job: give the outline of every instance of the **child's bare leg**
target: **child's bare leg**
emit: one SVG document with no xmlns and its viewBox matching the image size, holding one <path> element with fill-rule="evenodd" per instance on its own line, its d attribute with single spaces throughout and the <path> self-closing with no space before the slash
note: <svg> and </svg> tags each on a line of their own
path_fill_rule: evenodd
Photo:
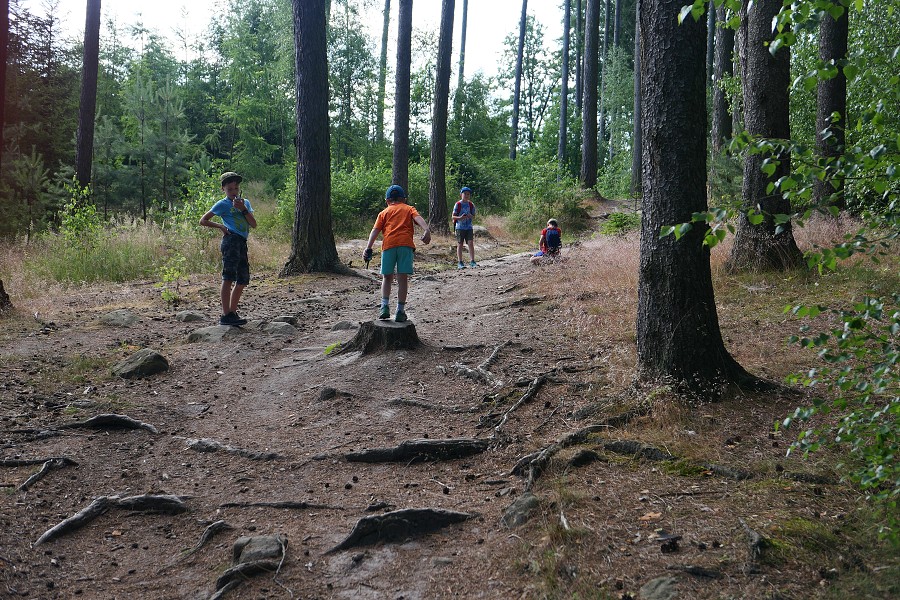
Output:
<svg viewBox="0 0 900 600">
<path fill-rule="evenodd" d="M 401 304 L 405 304 L 406 302 L 408 290 L 408 281 L 409 277 L 408 274 L 397 274 L 398 286 L 398 302 Z"/>
<path fill-rule="evenodd" d="M 393 274 L 389 275 L 383 275 L 383 280 L 381 286 L 381 292 L 382 298 L 390 298 L 391 289 L 394 276 Z"/>
<path fill-rule="evenodd" d="M 468 241 L 468 245 L 470 260 L 471 262 L 475 262 L 474 238 L 474 235 L 472 240 Z"/>
<path fill-rule="evenodd" d="M 231 292 L 230 297 L 230 303 L 227 312 L 236 312 L 238 307 L 239 302 L 243 291 L 246 286 L 245 285 L 235 284 Z"/>
<path fill-rule="evenodd" d="M 463 250 L 463 243 L 464 242 L 460 241 L 457 244 L 457 252 L 458 262 L 462 263 L 463 261 L 462 248 Z"/>
<path fill-rule="evenodd" d="M 230 313 L 230 304 L 232 292 L 232 289 L 234 282 L 226 280 L 222 280 L 220 293 L 223 315 Z"/>
</svg>

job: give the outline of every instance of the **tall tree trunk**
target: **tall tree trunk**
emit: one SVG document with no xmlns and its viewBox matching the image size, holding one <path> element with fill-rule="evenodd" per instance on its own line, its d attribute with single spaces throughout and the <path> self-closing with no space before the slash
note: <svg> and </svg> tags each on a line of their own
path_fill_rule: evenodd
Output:
<svg viewBox="0 0 900 600">
<path fill-rule="evenodd" d="M 337 254 L 333 232 L 331 210 L 330 144 L 328 108 L 328 76 L 326 34 L 326 0 L 292 0 L 295 49 L 295 63 L 297 138 L 297 189 L 291 253 L 280 275 L 287 276 L 311 272 L 348 272 L 340 262 Z"/>
<path fill-rule="evenodd" d="M 377 102 L 376 127 L 376 140 L 379 144 L 383 142 L 384 138 L 384 119 L 386 88 L 387 61 L 388 39 L 390 20 L 390 0 L 385 0 L 383 16 L 383 24 L 381 50 L 379 66 L 379 82 Z"/>
<path fill-rule="evenodd" d="M 598 143 L 597 134 L 597 98 L 599 11 L 600 0 L 587 0 L 585 23 L 585 41 L 582 116 L 582 157 L 580 175 L 581 186 L 585 189 L 593 188 L 597 182 Z"/>
<path fill-rule="evenodd" d="M 612 36 L 614 48 L 619 48 L 620 41 L 621 21 L 622 5 L 621 0 L 615 0 L 615 4 L 614 9 L 615 13 L 613 23 L 613 34 Z"/>
<path fill-rule="evenodd" d="M 428 223 L 432 231 L 441 234 L 449 234 L 446 188 L 446 148 L 452 44 L 455 4 L 455 0 L 442 0 L 442 8 L 436 72 L 435 92 L 431 141 L 431 154 L 429 184 L 429 212 Z"/>
<path fill-rule="evenodd" d="M 522 5 L 517 55 L 515 71 L 515 79 L 512 114 L 512 126 L 509 156 L 510 160 L 515 160 L 517 152 L 521 85 L 526 28 L 527 16 L 527 0 L 522 0 Z"/>
<path fill-rule="evenodd" d="M 0 174 L 2 174 L 2 162 L 4 143 L 3 131 L 5 123 L 6 83 L 6 77 L 8 58 L 9 26 L 9 0 L 0 0 L 0 29 Z"/>
<path fill-rule="evenodd" d="M 468 0 L 463 0 L 461 27 L 461 39 L 459 52 L 458 73 L 457 86 L 454 105 L 454 114 L 457 119 L 462 112 L 462 107 L 464 95 L 465 78 L 464 77 L 465 57 L 467 26 Z"/>
<path fill-rule="evenodd" d="M 751 135 L 786 140 L 790 138 L 789 115 L 789 92 L 790 78 L 789 51 L 785 46 L 772 55 L 767 44 L 774 38 L 771 23 L 782 7 L 782 0 L 743 0 L 741 20 L 742 39 L 741 66 L 745 128 Z M 765 215 L 763 222 L 754 226 L 743 211 L 740 215 L 728 266 L 731 271 L 750 270 L 782 270 L 792 268 L 801 263 L 802 255 L 795 242 L 790 222 L 777 226 L 773 215 L 791 213 L 791 205 L 777 189 L 769 193 L 766 186 L 791 172 L 789 151 L 775 157 L 779 163 L 774 173 L 769 177 L 761 170 L 765 156 L 747 153 L 744 159 L 742 194 L 744 210 L 757 209 Z"/>
<path fill-rule="evenodd" d="M 635 33 L 634 56 L 634 104 L 633 121 L 634 125 L 632 147 L 632 165 L 631 192 L 634 198 L 640 197 L 642 185 L 641 159 L 642 153 L 641 112 L 641 71 L 642 67 L 641 48 L 641 33 L 640 24 L 641 0 L 636 0 L 635 7 Z"/>
<path fill-rule="evenodd" d="M 83 68 L 81 86 L 79 114 L 79 122 L 76 139 L 76 178 L 81 188 L 90 185 L 93 154 L 93 146 L 96 108 L 99 59 L 99 37 L 101 13 L 101 0 L 87 0 L 83 56 Z"/>
<path fill-rule="evenodd" d="M 607 62 L 608 58 L 609 46 L 608 42 L 610 37 L 611 29 L 611 4 L 612 0 L 605 0 L 604 37 L 600 59 L 601 63 L 600 70 L 600 89 L 598 103 L 598 147 L 602 149 L 604 147 L 606 136 L 606 117 L 604 109 L 604 99 L 606 87 Z M 598 167 L 602 166 L 604 154 L 598 154 Z"/>
<path fill-rule="evenodd" d="M 717 318 L 708 249 L 702 243 L 705 231 L 698 226 L 677 241 L 674 236 L 658 237 L 661 227 L 691 220 L 692 213 L 706 211 L 706 99 L 704 61 L 706 22 L 686 18 L 680 26 L 676 18 L 683 0 L 642 0 L 640 13 L 642 45 L 642 127 L 645 144 L 642 162 L 644 186 L 638 292 L 637 347 L 639 377 L 649 380 L 674 380 L 694 389 L 709 392 L 710 385 L 722 381 L 747 382 L 751 378 L 725 349 Z"/>
<path fill-rule="evenodd" d="M 410 103 L 411 44 L 413 0 L 399 0 L 397 58 L 395 79 L 394 134 L 392 169 L 392 182 L 408 190 L 409 123 Z"/>
<path fill-rule="evenodd" d="M 707 86 L 711 87 L 713 80 L 713 71 L 716 25 L 716 10 L 714 5 L 711 1 L 707 6 L 707 36 L 706 59 L 706 64 Z"/>
<path fill-rule="evenodd" d="M 722 153 L 724 142 L 732 137 L 732 117 L 729 113 L 728 98 L 721 84 L 726 76 L 732 76 L 734 72 L 733 58 L 734 46 L 734 30 L 728 27 L 718 27 L 715 36 L 713 92 L 712 97 L 713 104 L 712 119 L 712 142 L 713 150 L 717 153 Z M 716 9 L 718 22 L 725 24 L 727 20 L 727 10 L 724 3 Z"/>
<path fill-rule="evenodd" d="M 819 43 L 819 58 L 823 63 L 838 65 L 838 71 L 835 77 L 827 80 L 819 79 L 817 93 L 816 147 L 820 157 L 829 163 L 843 153 L 845 144 L 845 129 L 847 121 L 847 80 L 840 62 L 846 58 L 848 47 L 848 9 L 844 6 L 844 12 L 836 21 L 827 11 L 820 24 Z M 821 206 L 832 204 L 840 209 L 846 209 L 843 178 L 836 177 L 826 181 L 816 181 L 813 198 L 816 205 Z M 837 119 L 832 118 L 836 113 Z"/>
<path fill-rule="evenodd" d="M 576 108 L 579 115 L 582 109 L 583 95 L 583 75 L 584 41 L 584 28 L 583 19 L 582 0 L 576 0 Z"/>
<path fill-rule="evenodd" d="M 565 166 L 567 139 L 568 95 L 569 61 L 569 46 L 571 19 L 571 0 L 564 0 L 563 37 L 561 77 L 560 98 L 560 115 L 557 156 L 558 161 L 559 173 L 561 175 Z"/>
</svg>

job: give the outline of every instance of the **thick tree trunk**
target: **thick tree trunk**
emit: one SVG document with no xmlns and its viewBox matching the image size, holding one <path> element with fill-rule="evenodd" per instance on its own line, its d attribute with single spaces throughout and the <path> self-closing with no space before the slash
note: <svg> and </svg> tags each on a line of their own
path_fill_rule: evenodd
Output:
<svg viewBox="0 0 900 600">
<path fill-rule="evenodd" d="M 394 111 L 395 115 L 392 172 L 392 182 L 408 191 L 409 122 L 410 104 L 411 44 L 413 0 L 399 0 L 397 56 L 395 79 L 395 102 Z"/>
<path fill-rule="evenodd" d="M 723 380 L 743 383 L 751 378 L 725 349 L 719 328 L 712 284 L 708 249 L 701 244 L 705 233 L 699 226 L 677 241 L 673 236 L 659 237 L 660 227 L 690 221 L 693 212 L 706 211 L 706 99 L 704 62 L 706 23 L 687 18 L 680 26 L 675 17 L 682 4 L 681 0 L 642 0 L 640 13 L 642 46 L 641 79 L 642 83 L 643 175 L 644 186 L 637 319 L 637 344 L 639 377 L 650 380 L 670 379 L 709 393 L 711 383 Z"/>
<path fill-rule="evenodd" d="M 446 147 L 449 97 L 449 87 L 455 0 L 442 0 L 442 12 L 436 71 L 435 94 L 434 102 L 429 185 L 429 212 L 428 223 L 431 230 L 439 234 L 449 235 L 447 199 L 446 194 Z"/>
<path fill-rule="evenodd" d="M 458 68 L 457 90 L 456 91 L 454 107 L 454 115 L 457 120 L 462 112 L 462 104 L 464 96 L 464 90 L 465 80 L 464 75 L 467 26 L 468 0 L 463 0 L 462 16 L 461 23 L 461 31 Z"/>
<path fill-rule="evenodd" d="M 516 159 L 518 140 L 519 113 L 520 109 L 521 84 L 527 16 L 527 0 L 522 0 L 522 5 L 516 63 L 515 70 L 515 83 L 514 88 L 512 114 L 511 137 L 509 153 L 509 157 L 512 161 Z"/>
<path fill-rule="evenodd" d="M 767 45 L 773 38 L 771 23 L 782 7 L 782 0 L 754 0 L 750 10 L 750 0 L 743 0 L 741 26 L 742 33 L 741 64 L 745 128 L 751 135 L 784 140 L 790 139 L 789 106 L 790 66 L 788 48 L 781 48 L 772 56 Z M 780 161 L 774 173 L 768 177 L 761 169 L 766 157 L 747 153 L 744 159 L 742 195 L 745 210 L 756 209 L 764 214 L 764 221 L 754 226 L 743 211 L 740 215 L 728 267 L 731 271 L 750 270 L 782 270 L 796 267 L 802 260 L 802 254 L 795 243 L 790 222 L 776 226 L 774 214 L 791 214 L 791 205 L 777 189 L 769 193 L 766 186 L 782 177 L 790 174 L 790 154 L 785 152 L 775 158 Z"/>
<path fill-rule="evenodd" d="M 606 93 L 607 63 L 609 52 L 609 42 L 611 27 L 611 0 L 605 0 L 605 9 L 604 32 L 602 48 L 600 58 L 600 89 L 598 101 L 598 148 L 603 149 L 606 139 L 606 118 L 604 100 Z M 604 153 L 598 151 L 598 169 L 603 163 L 603 159 Z"/>
<path fill-rule="evenodd" d="M 635 13 L 634 73 L 634 92 L 633 133 L 632 150 L 633 154 L 632 165 L 631 191 L 634 198 L 639 198 L 641 194 L 642 182 L 641 164 L 642 146 L 641 121 L 641 68 L 640 22 L 641 0 L 636 0 Z"/>
<path fill-rule="evenodd" d="M 583 95 L 583 68 L 584 46 L 584 36 L 582 0 L 576 0 L 576 97 L 576 109 L 579 115 L 582 109 Z"/>
<path fill-rule="evenodd" d="M 79 122 L 76 139 L 76 178 L 80 186 L 85 187 L 90 184 L 93 153 L 93 146 L 97 93 L 98 70 L 99 66 L 99 37 L 101 13 L 101 0 L 87 0 L 86 19 L 83 55 L 83 68 L 81 85 L 79 115 Z"/>
<path fill-rule="evenodd" d="M 0 280 L 0 312 L 2 312 L 13 308 L 9 295 L 6 292 L 4 288 L 3 282 L 4 281 Z"/>
<path fill-rule="evenodd" d="M 728 98 L 720 84 L 726 76 L 732 76 L 734 72 L 733 62 L 734 40 L 734 30 L 727 27 L 718 27 L 715 36 L 713 88 L 712 135 L 712 144 L 714 152 L 719 153 L 723 150 L 724 142 L 732 137 L 732 118 L 729 113 Z M 727 19 L 726 7 L 723 3 L 717 10 L 717 20 L 723 24 Z"/>
<path fill-rule="evenodd" d="M 377 103 L 376 126 L 376 142 L 381 143 L 384 139 L 384 119 L 386 88 L 387 60 L 388 38 L 390 19 L 390 0 L 385 0 L 383 16 L 383 24 L 380 59 L 379 66 L 379 82 Z"/>
<path fill-rule="evenodd" d="M 560 100 L 560 117 L 557 154 L 559 173 L 563 173 L 565 166 L 567 139 L 568 97 L 569 55 L 569 48 L 571 17 L 571 0 L 564 0 L 563 37 Z"/>
<path fill-rule="evenodd" d="M 582 116 L 582 156 L 580 176 L 581 186 L 585 189 L 593 188 L 597 182 L 598 149 L 597 126 L 597 97 L 599 14 L 599 6 L 600 0 L 587 0 L 585 24 L 585 37 Z"/>
<path fill-rule="evenodd" d="M 293 0 L 296 78 L 297 160 L 297 191 L 291 253 L 280 275 L 286 276 L 309 272 L 350 272 L 340 262 L 337 254 L 332 227 L 328 98 L 328 77 L 326 45 L 326 0 Z"/>
<path fill-rule="evenodd" d="M 3 130 L 5 122 L 6 86 L 6 77 L 8 58 L 9 26 L 9 0 L 0 0 L 0 37 L 0 173 L 2 173 L 2 162 L 4 143 Z"/>
<path fill-rule="evenodd" d="M 842 67 L 838 66 L 837 75 L 829 80 L 819 80 L 817 91 L 816 149 L 819 155 L 828 164 L 844 152 L 847 103 L 847 81 Z M 846 6 L 843 15 L 835 21 L 827 12 L 820 24 L 819 41 L 819 60 L 828 64 L 837 64 L 846 57 L 848 48 L 848 14 Z M 817 181 L 814 190 L 814 203 L 819 206 L 832 204 L 841 209 L 846 209 L 843 178 L 835 177 L 825 181 Z M 837 119 L 832 118 L 836 113 Z"/>
</svg>

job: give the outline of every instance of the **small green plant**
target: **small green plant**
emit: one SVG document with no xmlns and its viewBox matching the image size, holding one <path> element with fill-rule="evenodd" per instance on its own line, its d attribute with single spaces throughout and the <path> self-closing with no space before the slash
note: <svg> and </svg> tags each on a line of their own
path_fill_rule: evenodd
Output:
<svg viewBox="0 0 900 600">
<path fill-rule="evenodd" d="M 605 235 L 623 235 L 640 227 L 641 221 L 641 217 L 639 213 L 614 212 L 610 214 L 608 219 L 600 228 L 600 232 Z"/>
<path fill-rule="evenodd" d="M 177 252 L 168 258 L 166 263 L 157 270 L 161 281 L 155 285 L 161 289 L 161 296 L 164 301 L 171 305 L 177 304 L 180 299 L 180 281 L 186 275 L 185 270 L 186 258 Z"/>
<path fill-rule="evenodd" d="M 340 342 L 337 342 L 330 345 L 325 348 L 324 353 L 327 356 L 331 354 L 340 348 L 341 344 Z"/>
</svg>

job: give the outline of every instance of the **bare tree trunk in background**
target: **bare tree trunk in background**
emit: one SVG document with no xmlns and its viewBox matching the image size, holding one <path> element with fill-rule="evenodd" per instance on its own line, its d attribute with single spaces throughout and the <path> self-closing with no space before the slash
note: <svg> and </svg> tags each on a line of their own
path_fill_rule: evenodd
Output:
<svg viewBox="0 0 900 600">
<path fill-rule="evenodd" d="M 789 112 L 790 57 L 788 47 L 780 48 L 773 57 L 767 44 L 774 38 L 771 23 L 782 7 L 782 0 L 743 0 L 741 19 L 742 40 L 741 65 L 745 128 L 751 135 L 786 140 L 790 138 Z M 798 266 L 802 260 L 802 254 L 795 243 L 790 222 L 776 226 L 774 214 L 791 214 L 791 205 L 776 188 L 771 194 L 766 187 L 791 172 L 789 151 L 777 156 L 779 163 L 771 177 L 761 171 L 765 156 L 747 153 L 744 159 L 742 195 L 744 209 L 758 209 L 765 217 L 760 225 L 753 225 L 743 210 L 739 218 L 731 253 L 727 266 L 730 271 L 757 270 L 785 270 Z"/>
<path fill-rule="evenodd" d="M 90 185 L 93 154 L 94 128 L 95 124 L 99 59 L 99 37 L 101 14 L 101 0 L 87 0 L 83 56 L 83 66 L 80 97 L 79 120 L 76 142 L 76 178 L 81 188 Z"/>
<path fill-rule="evenodd" d="M 724 146 L 724 142 L 732 137 L 732 117 L 729 113 L 728 98 L 720 84 L 726 76 L 732 76 L 734 72 L 733 56 L 735 35 L 733 29 L 726 27 L 718 27 L 715 36 L 713 90 L 712 99 L 713 103 L 712 120 L 712 144 L 714 152 L 721 153 Z M 717 21 L 724 24 L 727 19 L 724 2 L 717 10 Z"/>
<path fill-rule="evenodd" d="M 413 0 L 399 0 L 397 58 L 395 78 L 394 135 L 392 170 L 392 182 L 403 187 L 408 193 L 409 116 L 410 110 L 411 41 Z"/>
<path fill-rule="evenodd" d="M 633 198 L 640 198 L 642 185 L 642 169 L 641 165 L 642 149 L 641 116 L 641 71 L 642 67 L 641 48 L 641 35 L 640 22 L 641 0 L 636 0 L 635 13 L 634 73 L 634 106 L 633 121 L 634 125 L 632 147 L 633 156 L 632 163 L 631 194 Z"/>
<path fill-rule="evenodd" d="M 731 356 L 725 348 L 719 327 L 711 275 L 709 249 L 702 244 L 705 231 L 698 226 L 676 241 L 674 236 L 659 237 L 660 227 L 690 221 L 693 213 L 706 210 L 706 96 L 704 62 L 706 22 L 686 18 L 680 26 L 675 18 L 684 0 L 642 0 L 640 9 L 642 46 L 642 126 L 645 143 L 642 162 L 644 186 L 638 294 L 637 345 L 639 378 L 650 380 L 673 380 L 708 396 L 723 380 L 749 386 L 756 381 Z"/>
<path fill-rule="evenodd" d="M 376 126 L 376 141 L 380 144 L 384 139 L 384 119 L 386 88 L 387 60 L 388 37 L 390 21 L 390 0 L 385 0 L 383 16 L 383 25 L 381 49 L 379 68 L 379 82 L 377 103 Z"/>
<path fill-rule="evenodd" d="M 328 108 L 329 92 L 326 39 L 327 35 L 326 0 L 292 0 L 295 47 L 295 69 L 297 136 L 297 191 L 294 224 L 292 234 L 291 254 L 281 272 L 281 277 L 312 272 L 350 272 L 340 262 L 336 249 L 332 224 L 331 205 L 330 142 Z"/>
<path fill-rule="evenodd" d="M 830 80 L 818 80 L 817 93 L 816 147 L 819 156 L 827 161 L 831 161 L 843 154 L 845 143 L 845 129 L 847 121 L 847 80 L 842 67 L 838 66 L 838 73 Z M 844 6 L 844 12 L 836 21 L 827 11 L 820 24 L 819 43 L 819 59 L 826 64 L 836 64 L 846 57 L 848 48 L 848 9 Z M 836 177 L 828 181 L 816 181 L 812 198 L 816 206 L 831 204 L 842 210 L 846 208 L 843 177 Z M 837 114 L 837 120 L 833 120 L 833 114 Z"/>
<path fill-rule="evenodd" d="M 597 91 L 598 59 L 599 15 L 599 0 L 587 0 L 585 26 L 584 72 L 583 89 L 582 116 L 582 157 L 580 175 L 581 188 L 588 189 L 593 188 L 597 182 L 598 141 L 597 134 Z"/>
<path fill-rule="evenodd" d="M 464 95 L 465 78 L 464 77 L 465 57 L 467 26 L 468 0 L 463 0 L 461 28 L 461 39 L 459 52 L 458 73 L 457 87 L 456 92 L 454 106 L 454 116 L 458 119 L 462 111 L 462 106 Z"/>
<path fill-rule="evenodd" d="M 710 87 L 713 82 L 713 70 L 716 26 L 716 12 L 714 4 L 712 2 L 707 5 L 707 36 L 706 59 L 706 64 L 707 86 Z"/>
<path fill-rule="evenodd" d="M 604 148 L 606 133 L 606 117 L 604 109 L 604 99 L 606 88 L 607 63 L 609 46 L 608 41 L 610 37 L 611 29 L 611 0 L 605 0 L 605 12 L 604 35 L 601 55 L 600 78 L 600 89 L 598 101 L 598 148 L 600 149 Z M 600 153 L 598 149 L 598 167 L 602 166 L 604 154 Z"/>
<path fill-rule="evenodd" d="M 620 42 L 621 21 L 622 5 L 621 0 L 615 0 L 615 4 L 614 9 L 615 11 L 613 23 L 613 33 L 612 37 L 613 41 L 613 47 L 618 49 Z"/>
<path fill-rule="evenodd" d="M 8 59 L 9 25 L 9 0 L 0 0 L 0 10 L 2 10 L 2 14 L 0 14 L 0 174 L 2 174 L 2 160 L 4 144 L 3 130 L 5 123 L 6 81 L 6 75 Z"/>
<path fill-rule="evenodd" d="M 515 82 L 513 99 L 512 118 L 512 126 L 509 157 L 512 161 L 516 159 L 518 140 L 518 132 L 522 71 L 527 15 L 527 0 L 522 0 L 522 9 L 521 13 L 517 57 L 515 71 Z"/>
<path fill-rule="evenodd" d="M 436 72 L 435 92 L 431 141 L 431 154 L 429 184 L 429 209 L 428 224 L 432 231 L 444 235 L 449 235 L 448 214 L 446 191 L 446 148 L 452 44 L 455 4 L 455 0 L 442 0 L 442 8 Z"/>
<path fill-rule="evenodd" d="M 571 12 L 571 4 L 570 0 L 564 0 L 563 37 L 561 77 L 560 100 L 560 117 L 558 141 L 557 155 L 559 171 L 559 176 L 563 172 L 565 164 L 567 141 L 568 95 L 569 48 Z"/>
<path fill-rule="evenodd" d="M 582 4 L 582 0 L 576 0 L 576 108 L 579 114 L 581 114 L 583 98 L 583 74 L 584 40 L 584 30 Z"/>
</svg>

